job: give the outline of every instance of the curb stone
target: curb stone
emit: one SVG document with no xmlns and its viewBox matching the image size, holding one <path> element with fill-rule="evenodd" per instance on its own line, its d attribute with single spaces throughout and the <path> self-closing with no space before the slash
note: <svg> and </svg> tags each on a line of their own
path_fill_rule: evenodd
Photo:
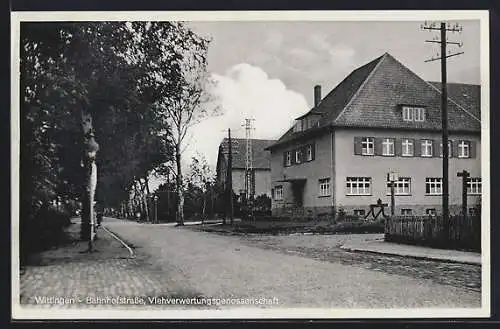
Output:
<svg viewBox="0 0 500 329">
<path fill-rule="evenodd" d="M 443 262 L 457 263 L 475 265 L 481 266 L 482 264 L 480 260 L 479 262 L 473 261 L 461 260 L 449 258 L 418 255 L 399 254 L 395 252 L 388 252 L 373 250 L 365 249 L 357 247 L 346 245 L 341 245 L 340 248 L 347 251 L 354 252 L 377 254 L 404 257 L 418 259 L 429 260 Z"/>
</svg>

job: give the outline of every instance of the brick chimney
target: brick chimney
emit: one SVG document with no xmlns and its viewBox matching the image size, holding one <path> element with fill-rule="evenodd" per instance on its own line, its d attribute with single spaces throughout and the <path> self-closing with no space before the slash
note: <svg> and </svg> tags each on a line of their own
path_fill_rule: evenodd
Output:
<svg viewBox="0 0 500 329">
<path fill-rule="evenodd" d="M 314 107 L 318 107 L 317 106 L 321 100 L 321 87 L 320 85 L 316 85 L 314 88 Z"/>
</svg>

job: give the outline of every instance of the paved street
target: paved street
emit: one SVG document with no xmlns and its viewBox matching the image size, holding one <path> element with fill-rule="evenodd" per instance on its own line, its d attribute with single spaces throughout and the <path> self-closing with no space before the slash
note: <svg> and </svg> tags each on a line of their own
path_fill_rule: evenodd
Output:
<svg viewBox="0 0 500 329">
<path fill-rule="evenodd" d="M 279 302 L 274 306 L 262 305 L 258 307 L 322 307 L 374 308 L 429 307 L 480 307 L 480 293 L 477 284 L 480 267 L 471 265 L 444 263 L 344 251 L 338 247 L 350 240 L 373 238 L 369 235 L 354 235 L 230 236 L 196 231 L 189 227 L 180 228 L 163 225 L 142 224 L 106 218 L 104 225 L 123 239 L 133 248 L 134 256 L 123 245 L 104 230 L 100 230 L 96 243 L 97 253 L 91 254 L 81 253 L 86 247 L 84 242 L 45 252 L 36 264 L 24 268 L 21 277 L 21 303 L 46 307 L 59 307 L 63 305 L 38 304 L 35 297 L 77 297 L 81 300 L 63 307 L 121 307 L 117 305 L 86 302 L 85 297 L 126 296 L 176 298 L 208 297 L 213 298 L 277 298 Z M 137 307 L 163 307 L 152 302 Z M 207 308 L 206 304 L 189 307 Z M 212 305 L 211 309 L 225 308 Z M 79 228 L 73 225 L 73 234 Z M 162 305 L 171 309 L 173 305 Z"/>
<path fill-rule="evenodd" d="M 221 298 L 230 297 L 246 298 L 275 297 L 279 298 L 279 306 L 288 307 L 351 307 L 374 308 L 415 307 L 480 307 L 480 292 L 460 284 L 448 284 L 428 278 L 428 270 L 422 275 L 408 274 L 408 264 L 398 264 L 398 260 L 393 260 L 383 263 L 377 261 L 378 255 L 369 255 L 378 266 L 359 266 L 358 254 L 354 253 L 351 262 L 344 256 L 335 261 L 328 260 L 293 251 L 294 248 L 288 248 L 288 254 L 268 243 L 263 242 L 266 238 L 228 236 L 195 231 L 188 228 L 162 227 L 108 219 L 105 224 L 108 228 L 136 247 L 135 251 L 140 255 L 147 255 L 151 265 L 165 272 L 165 277 L 173 281 L 181 281 L 197 295 Z M 335 236 L 314 236 L 335 245 Z M 442 268 L 434 266 L 433 270 L 439 275 Z M 336 248 L 327 248 L 331 250 L 323 253 L 336 252 Z M 412 272 L 419 271 L 417 266 Z M 452 274 L 453 270 L 449 270 L 447 274 Z M 406 272 L 400 269 L 406 267 Z"/>
</svg>

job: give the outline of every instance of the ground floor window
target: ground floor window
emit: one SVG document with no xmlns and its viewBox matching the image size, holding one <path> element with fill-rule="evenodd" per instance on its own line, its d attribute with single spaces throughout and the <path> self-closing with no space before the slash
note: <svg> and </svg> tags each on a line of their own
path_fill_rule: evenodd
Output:
<svg viewBox="0 0 500 329">
<path fill-rule="evenodd" d="M 404 216 L 411 216 L 412 214 L 412 209 L 408 209 L 404 208 L 405 209 L 401 209 L 401 215 Z"/>
<path fill-rule="evenodd" d="M 400 177 L 399 180 L 394 182 L 394 191 L 395 195 L 410 195 L 411 193 L 411 179 L 408 177 Z M 387 185 L 388 190 L 387 195 L 391 195 L 391 182 L 389 181 L 388 180 Z"/>
<path fill-rule="evenodd" d="M 354 215 L 360 217 L 365 217 L 365 210 L 363 209 L 355 209 L 354 211 Z"/>
<path fill-rule="evenodd" d="M 480 216 L 481 212 L 479 207 L 475 206 L 477 207 L 472 207 L 468 209 L 469 215 L 472 216 Z"/>
<path fill-rule="evenodd" d="M 428 215 L 435 216 L 437 213 L 435 208 L 429 208 L 427 209 L 426 210 L 426 215 Z"/>
<path fill-rule="evenodd" d="M 467 194 L 472 195 L 476 195 L 481 194 L 482 186 L 481 178 L 468 178 L 467 181 Z"/>
<path fill-rule="evenodd" d="M 330 178 L 326 178 L 322 179 L 319 179 L 318 183 L 319 185 L 319 196 L 329 196 L 330 194 Z"/>
<path fill-rule="evenodd" d="M 371 195 L 371 178 L 369 177 L 347 177 L 346 180 L 346 194 L 349 195 Z"/>
<path fill-rule="evenodd" d="M 442 178 L 426 178 L 426 194 L 429 195 L 441 195 L 442 193 Z"/>
<path fill-rule="evenodd" d="M 276 186 L 275 185 L 274 192 L 274 200 L 283 200 L 283 187 L 280 185 Z"/>
</svg>

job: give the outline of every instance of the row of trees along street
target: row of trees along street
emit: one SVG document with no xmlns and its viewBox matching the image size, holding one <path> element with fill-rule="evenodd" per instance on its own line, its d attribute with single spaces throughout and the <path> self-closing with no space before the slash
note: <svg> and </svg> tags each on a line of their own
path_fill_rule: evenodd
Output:
<svg viewBox="0 0 500 329">
<path fill-rule="evenodd" d="M 131 208 L 137 199 L 130 197 L 141 195 L 144 205 L 150 192 L 148 181 L 154 175 L 161 176 L 169 172 L 174 175 L 177 207 L 177 221 L 182 225 L 184 221 L 184 180 L 181 163 L 189 129 L 205 117 L 216 114 L 220 108 L 210 92 L 213 83 L 206 71 L 206 58 L 209 41 L 197 35 L 180 22 L 87 22 L 28 23 L 21 23 L 20 66 L 20 130 L 20 225 L 22 254 L 52 243 L 65 221 L 56 218 L 67 218 L 80 204 L 82 208 L 82 224 L 81 237 L 88 240 L 91 252 L 94 211 L 94 199 L 107 209 Z"/>
</svg>

